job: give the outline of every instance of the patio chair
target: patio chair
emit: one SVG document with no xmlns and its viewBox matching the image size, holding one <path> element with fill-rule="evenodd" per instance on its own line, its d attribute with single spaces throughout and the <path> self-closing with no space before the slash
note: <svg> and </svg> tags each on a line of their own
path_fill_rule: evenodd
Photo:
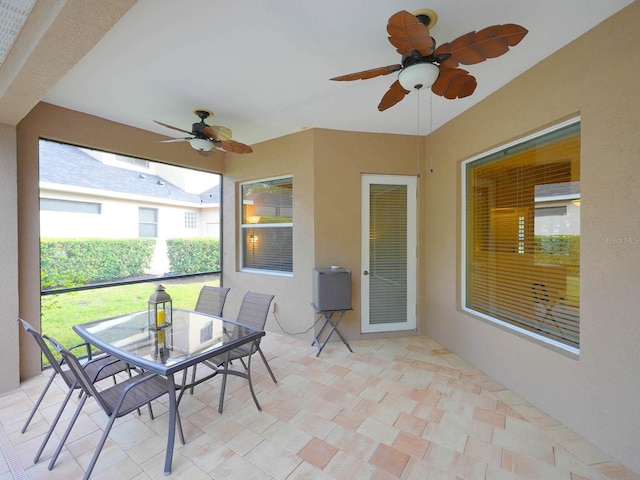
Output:
<svg viewBox="0 0 640 480">
<path fill-rule="evenodd" d="M 109 419 L 93 456 L 85 472 L 84 480 L 89 478 L 96 463 L 112 427 L 116 419 L 128 414 L 168 393 L 169 385 L 165 377 L 146 371 L 107 388 L 99 391 L 78 358 L 47 335 L 42 336 L 58 351 L 67 365 L 76 382 L 82 390 L 82 394 L 76 410 L 69 423 L 48 466 L 48 470 L 52 469 L 87 399 L 93 397 Z M 184 444 L 184 437 L 178 411 L 177 414 L 177 423 L 182 441 Z"/>
<path fill-rule="evenodd" d="M 536 316 L 538 321 L 544 323 L 547 319 L 552 306 L 545 284 L 539 283 L 533 283 L 531 289 L 535 308 L 536 312 Z"/>
<path fill-rule="evenodd" d="M 248 291 L 243 298 L 237 318 L 237 322 L 260 330 L 264 330 L 269 309 L 275 295 L 269 295 Z M 241 346 L 231 351 L 230 360 L 239 359 L 242 363 L 246 370 L 247 368 L 243 358 L 258 352 L 262 359 L 273 382 L 278 383 L 259 345 L 257 345 L 257 349 L 253 349 L 253 346 L 250 344 Z"/>
<path fill-rule="evenodd" d="M 263 331 L 271 303 L 275 295 L 269 295 L 248 291 L 243 298 L 236 321 L 241 324 Z M 234 360 L 239 359 L 247 372 L 248 366 L 243 359 L 252 355 L 258 351 L 274 383 L 278 383 L 259 345 L 259 342 L 240 346 L 223 355 L 215 357 L 203 363 L 213 370 L 215 376 L 215 371 L 228 369 L 230 363 Z M 222 413 L 226 384 L 227 374 L 224 372 L 222 382 L 219 407 L 219 413 Z M 194 381 L 192 378 L 191 394 L 193 393 Z M 260 408 L 256 401 L 259 410 Z M 251 382 L 249 379 L 251 389 Z"/>
<path fill-rule="evenodd" d="M 577 308 L 567 305 L 563 296 L 554 301 L 548 296 L 547 287 L 544 283 L 534 283 L 531 288 L 533 295 L 533 301 L 536 311 L 536 318 L 541 325 L 550 333 L 566 338 L 567 335 L 577 335 L 578 330 L 577 323 L 579 316 Z"/>
<path fill-rule="evenodd" d="M 201 312 L 216 316 L 221 316 L 227 295 L 230 289 L 225 287 L 203 286 L 200 291 L 195 307 L 195 311 Z"/>
<path fill-rule="evenodd" d="M 196 304 L 195 311 L 217 316 L 222 316 L 223 309 L 229 289 L 231 288 L 210 286 L 203 286 L 200 291 Z M 195 382 L 197 364 L 193 366 L 192 373 L 192 386 Z M 190 390 L 190 393 L 193 394 L 193 385 Z"/>
<path fill-rule="evenodd" d="M 51 426 L 41 450 L 43 448 L 56 425 L 74 389 L 78 388 L 75 384 L 75 378 L 65 366 L 63 361 L 59 361 L 56 359 L 41 335 L 31 324 L 22 318 L 16 319 L 22 326 L 26 333 L 30 334 L 36 342 L 52 368 L 52 373 L 22 428 L 21 433 L 25 432 L 44 398 L 56 376 L 60 375 L 69 389 L 66 397 L 60 409 Z M 128 365 L 126 363 L 104 354 L 94 358 L 92 352 L 90 345 L 86 343 L 82 343 L 68 348 L 71 350 L 82 347 L 86 347 L 87 357 L 87 362 L 85 366 L 88 376 L 95 382 L 111 377 L 116 381 L 115 375 L 128 369 Z"/>
</svg>

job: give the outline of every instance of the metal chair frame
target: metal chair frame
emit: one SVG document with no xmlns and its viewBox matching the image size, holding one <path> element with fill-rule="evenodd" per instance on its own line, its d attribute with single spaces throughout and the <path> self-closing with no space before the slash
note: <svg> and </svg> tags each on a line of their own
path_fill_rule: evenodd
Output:
<svg viewBox="0 0 640 480">
<path fill-rule="evenodd" d="M 220 317 L 222 314 L 226 298 L 231 288 L 212 286 L 203 286 L 200 291 L 195 307 L 195 311 L 204 313 Z M 190 393 L 193 394 L 194 388 L 196 381 L 196 376 L 197 364 L 193 366 Z"/>
<path fill-rule="evenodd" d="M 214 374 L 208 377 L 215 376 L 219 371 L 223 376 L 219 408 L 219 413 L 222 413 L 227 377 L 228 374 L 233 374 L 233 370 L 228 369 L 233 360 L 239 359 L 250 376 L 250 359 L 253 354 L 258 352 L 262 359 L 273 382 L 278 383 L 260 346 L 260 342 L 256 341 L 246 345 L 241 346 L 231 350 L 225 354 L 211 359 L 203 363 L 213 370 Z M 240 324 L 264 331 L 266 321 L 274 295 L 265 294 L 248 291 L 243 298 L 236 321 Z M 191 385 L 191 394 L 195 385 L 202 382 L 196 382 L 194 375 Z M 254 400 L 259 410 L 261 409 L 254 395 Z M 253 394 L 253 388 L 249 377 L 249 385 Z M 247 356 L 249 361 L 246 364 L 244 360 Z"/>
<path fill-rule="evenodd" d="M 68 391 L 55 416 L 34 458 L 34 463 L 37 463 L 74 391 L 79 389 L 74 376 L 65 363 L 64 359 L 57 360 L 45 341 L 43 336 L 28 322 L 21 318 L 16 319 L 22 326 L 26 333 L 30 334 L 34 339 L 47 359 L 52 369 L 52 373 L 23 426 L 21 433 L 25 432 L 53 382 L 56 376 L 60 376 L 68 387 Z M 122 361 L 105 354 L 93 357 L 90 345 L 86 343 L 81 343 L 68 348 L 69 351 L 82 347 L 86 347 L 88 360 L 82 365 L 88 377 L 95 383 L 110 377 L 116 382 L 115 375 L 125 371 L 129 371 L 129 365 Z"/>
<path fill-rule="evenodd" d="M 115 420 L 135 410 L 168 393 L 169 384 L 164 377 L 150 372 L 145 372 L 129 378 L 102 391 L 98 391 L 92 380 L 87 374 L 86 370 L 75 356 L 56 341 L 50 337 L 42 335 L 62 356 L 75 378 L 76 383 L 82 390 L 82 395 L 73 416 L 68 425 L 48 466 L 51 471 L 87 399 L 93 397 L 109 419 L 89 465 L 84 476 L 85 480 L 89 479 Z M 184 445 L 184 437 L 178 411 L 176 412 L 178 426 L 182 442 Z"/>
</svg>

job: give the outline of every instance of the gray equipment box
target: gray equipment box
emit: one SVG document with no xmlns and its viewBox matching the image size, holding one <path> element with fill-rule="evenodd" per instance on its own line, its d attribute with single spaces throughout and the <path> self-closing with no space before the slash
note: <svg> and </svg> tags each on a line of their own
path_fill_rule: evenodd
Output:
<svg viewBox="0 0 640 480">
<path fill-rule="evenodd" d="M 313 271 L 313 304 L 318 311 L 347 310 L 351 310 L 351 271 L 341 268 L 315 268 Z"/>
</svg>

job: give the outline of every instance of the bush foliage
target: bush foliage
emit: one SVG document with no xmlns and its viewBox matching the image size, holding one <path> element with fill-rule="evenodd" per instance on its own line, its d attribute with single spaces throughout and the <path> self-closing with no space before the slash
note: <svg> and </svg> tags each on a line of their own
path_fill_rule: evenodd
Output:
<svg viewBox="0 0 640 480">
<path fill-rule="evenodd" d="M 535 235 L 535 259 L 537 263 L 557 264 L 567 266 L 568 271 L 574 271 L 579 272 L 580 256 L 580 235 Z"/>
<path fill-rule="evenodd" d="M 173 239 L 166 240 L 169 262 L 172 273 L 177 274 L 197 273 L 206 272 L 216 272 L 220 270 L 220 250 L 219 239 L 215 238 L 209 238 L 193 237 L 195 238 Z"/>
<path fill-rule="evenodd" d="M 95 282 L 134 277 L 142 275 L 150 265 L 155 245 L 155 239 L 140 238 L 138 239 L 42 239 L 40 244 L 41 280 L 43 289 L 64 288 L 89 284 Z"/>
</svg>

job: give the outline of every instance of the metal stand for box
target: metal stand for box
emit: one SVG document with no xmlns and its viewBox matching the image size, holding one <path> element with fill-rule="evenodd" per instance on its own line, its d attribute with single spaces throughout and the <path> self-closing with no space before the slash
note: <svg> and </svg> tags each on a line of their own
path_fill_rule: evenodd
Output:
<svg viewBox="0 0 640 480">
<path fill-rule="evenodd" d="M 312 346 L 316 346 L 318 350 L 316 357 L 318 357 L 334 332 L 337 334 L 345 346 L 353 353 L 353 351 L 348 343 L 340 333 L 337 328 L 340 323 L 341 322 L 345 312 L 353 309 L 329 310 L 319 310 L 313 302 L 312 305 L 317 314 L 321 316 L 315 321 L 317 321 L 324 316 L 324 323 L 321 328 L 315 336 Z M 323 332 L 329 326 L 331 327 L 328 332 L 324 340 L 320 340 Z M 337 313 L 339 313 L 336 322 L 332 321 L 332 316 Z"/>
</svg>

